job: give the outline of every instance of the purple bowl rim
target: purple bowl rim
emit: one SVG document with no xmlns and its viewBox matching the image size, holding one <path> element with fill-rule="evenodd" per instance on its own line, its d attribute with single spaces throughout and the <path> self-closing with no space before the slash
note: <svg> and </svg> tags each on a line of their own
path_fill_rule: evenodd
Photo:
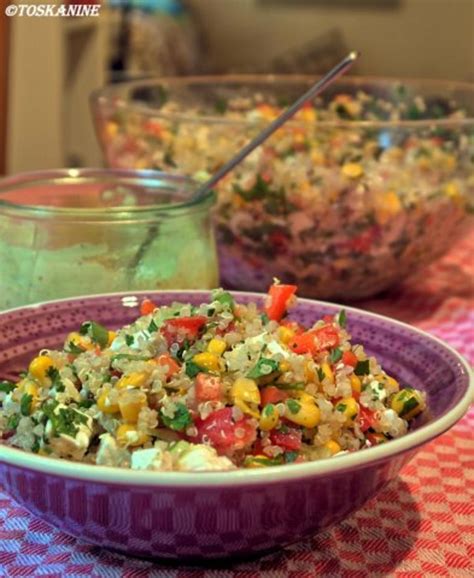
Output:
<svg viewBox="0 0 474 578">
<path fill-rule="evenodd" d="M 390 442 L 364 450 L 306 463 L 277 466 L 271 468 L 239 469 L 223 472 L 163 472 L 143 471 L 87 464 L 42 456 L 0 444 L 0 463 L 53 476 L 102 484 L 145 487 L 171 487 L 194 488 L 214 486 L 232 487 L 286 482 L 309 478 L 323 477 L 371 466 L 378 462 L 388 460 L 403 452 L 415 451 L 418 447 L 431 441 L 451 428 L 465 415 L 474 399 L 474 372 L 462 355 L 442 340 L 422 330 L 405 323 L 380 314 L 370 312 L 354 307 L 326 301 L 298 298 L 298 302 L 311 306 L 321 306 L 336 310 L 344 309 L 357 315 L 381 321 L 389 325 L 395 325 L 441 347 L 457 361 L 457 373 L 465 378 L 465 392 L 454 407 L 435 421 Z M 175 289 L 171 290 L 150 290 L 106 293 L 53 300 L 23 306 L 1 311 L 0 318 L 11 314 L 68 302 L 131 298 L 139 296 L 180 295 L 208 295 L 210 290 Z M 230 291 L 234 296 L 260 299 L 265 298 L 265 294 L 256 292 Z"/>
</svg>

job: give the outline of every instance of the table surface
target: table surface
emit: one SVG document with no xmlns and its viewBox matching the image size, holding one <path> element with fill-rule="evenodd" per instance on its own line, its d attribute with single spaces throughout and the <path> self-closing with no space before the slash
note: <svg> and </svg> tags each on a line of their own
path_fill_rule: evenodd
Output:
<svg viewBox="0 0 474 578">
<path fill-rule="evenodd" d="M 468 414 L 450 431 L 422 449 L 393 482 L 356 514 L 334 528 L 305 542 L 256 560 L 232 565 L 227 563 L 192 567 L 134 559 L 86 544 L 58 531 L 17 505 L 0 489 L 0 576 L 90 577 L 161 578 L 247 578 L 255 576 L 266 578 L 308 578 L 316 576 L 344 577 L 391 576 L 402 578 L 424 578 L 428 576 L 446 576 L 458 578 L 474 575 L 474 406 Z M 474 364 L 474 230 L 445 257 L 389 294 L 365 301 L 357 305 L 413 324 L 447 341 Z"/>
</svg>

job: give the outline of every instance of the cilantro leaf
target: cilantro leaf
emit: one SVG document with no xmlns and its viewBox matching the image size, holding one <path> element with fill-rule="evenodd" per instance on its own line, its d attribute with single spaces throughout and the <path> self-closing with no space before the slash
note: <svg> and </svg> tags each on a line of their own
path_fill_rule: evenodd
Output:
<svg viewBox="0 0 474 578">
<path fill-rule="evenodd" d="M 134 336 L 132 335 L 126 334 L 125 337 L 125 342 L 127 346 L 129 346 L 133 345 L 134 341 Z"/>
<path fill-rule="evenodd" d="M 65 387 L 60 377 L 60 376 L 59 372 L 57 368 L 53 366 L 51 366 L 47 369 L 46 374 L 51 380 L 51 385 L 55 388 L 57 392 L 61 392 L 65 391 Z"/>
<path fill-rule="evenodd" d="M 57 412 L 56 410 L 58 403 L 54 401 L 47 403 L 42 408 L 45 414 L 51 422 L 54 437 L 58 437 L 63 434 L 74 438 L 79 430 L 78 424 L 82 424 L 87 423 L 88 417 L 75 409 L 61 406 Z"/>
<path fill-rule="evenodd" d="M 354 373 L 359 376 L 364 375 L 366 375 L 370 373 L 370 363 L 368 359 L 367 359 L 363 361 L 358 361 L 358 362 L 354 370 Z"/>
<path fill-rule="evenodd" d="M 65 352 L 77 355 L 84 353 L 85 349 L 76 345 L 73 341 L 69 341 L 67 345 L 67 350 L 65 347 Z"/>
<path fill-rule="evenodd" d="M 297 401 L 293 399 L 288 399 L 286 403 L 288 408 L 292 414 L 296 414 L 300 411 L 301 407 L 301 404 Z"/>
<path fill-rule="evenodd" d="M 345 310 L 344 309 L 340 311 L 337 317 L 337 321 L 340 327 L 345 328 L 347 323 L 347 318 Z"/>
<path fill-rule="evenodd" d="M 103 326 L 96 322 L 92 321 L 87 321 L 80 326 L 79 332 L 81 335 L 85 335 L 89 336 L 92 341 L 96 343 L 102 348 L 106 347 L 108 345 L 109 337 L 109 333 L 107 329 Z"/>
<path fill-rule="evenodd" d="M 275 372 L 279 370 L 279 365 L 277 361 L 267 358 L 260 358 L 254 367 L 250 371 L 247 375 L 247 377 L 253 379 L 257 379 L 263 377 L 268 376 Z"/>
<path fill-rule="evenodd" d="M 149 333 L 153 333 L 157 331 L 158 330 L 158 326 L 153 319 L 152 319 L 147 329 Z"/>
<path fill-rule="evenodd" d="M 17 429 L 20 419 L 20 415 L 18 414 L 14 414 L 9 417 L 7 421 L 6 428 L 8 431 L 15 430 Z"/>
<path fill-rule="evenodd" d="M 317 368 L 317 373 L 319 381 L 322 382 L 324 380 L 325 376 L 325 374 L 322 368 Z"/>
<path fill-rule="evenodd" d="M 343 354 L 341 350 L 338 348 L 334 348 L 330 353 L 328 358 L 331 363 L 336 363 L 341 359 Z"/>
<path fill-rule="evenodd" d="M 223 305 L 232 311 L 234 309 L 235 303 L 234 299 L 230 293 L 225 291 L 217 290 L 212 292 L 212 300 L 217 302 Z"/>
<path fill-rule="evenodd" d="M 33 398 L 33 396 L 29 394 L 23 394 L 23 395 L 20 401 L 20 411 L 23 416 L 28 416 L 30 415 L 31 405 Z"/>
<path fill-rule="evenodd" d="M 7 393 L 7 394 L 14 390 L 16 386 L 14 383 L 4 380 L 5 381 L 0 381 L 0 392 Z"/>
<path fill-rule="evenodd" d="M 188 361 L 186 361 L 185 366 L 185 372 L 188 377 L 193 378 L 199 373 L 204 373 L 207 371 L 196 364 L 196 363 L 191 360 Z"/>
<path fill-rule="evenodd" d="M 187 407 L 183 403 L 179 402 L 175 403 L 176 407 L 174 415 L 172 418 L 163 414 L 162 410 L 160 410 L 160 416 L 164 424 L 171 429 L 177 431 L 181 431 L 185 429 L 193 423 L 191 416 Z"/>
</svg>

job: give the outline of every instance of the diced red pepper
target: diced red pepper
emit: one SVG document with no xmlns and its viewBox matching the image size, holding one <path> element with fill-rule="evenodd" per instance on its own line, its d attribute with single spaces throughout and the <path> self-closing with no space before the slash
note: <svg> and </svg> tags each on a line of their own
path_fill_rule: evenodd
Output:
<svg viewBox="0 0 474 578">
<path fill-rule="evenodd" d="M 200 373 L 196 377 L 195 390 L 196 399 L 199 403 L 207 401 L 220 401 L 222 394 L 222 383 L 218 377 L 209 375 L 204 373 Z"/>
<path fill-rule="evenodd" d="M 144 316 L 149 314 L 153 312 L 157 307 L 157 305 L 152 301 L 146 298 L 142 302 L 140 306 L 140 315 Z"/>
<path fill-rule="evenodd" d="M 202 442 L 206 441 L 212 445 L 219 454 L 231 453 L 237 450 L 243 449 L 253 443 L 256 438 L 256 427 L 249 418 L 244 417 L 236 422 L 233 418 L 233 411 L 231 407 L 225 407 L 211 413 L 207 418 L 203 420 L 199 418 L 194 422 L 198 432 L 197 435 L 189 439 L 195 442 Z"/>
<path fill-rule="evenodd" d="M 297 289 L 297 285 L 289 285 L 275 284 L 270 287 L 268 297 L 268 301 L 265 308 L 265 312 L 270 320 L 280 321 L 285 314 L 287 309 L 289 300 L 293 297 Z"/>
<path fill-rule="evenodd" d="M 366 431 L 370 428 L 376 423 L 375 412 L 361 405 L 359 407 L 359 411 L 357 419 L 359 423 L 359 426 L 362 432 Z"/>
<path fill-rule="evenodd" d="M 289 397 L 287 393 L 280 389 L 275 386 L 267 386 L 260 390 L 261 400 L 261 406 L 264 407 L 268 404 L 276 404 L 281 402 L 285 400 Z"/>
<path fill-rule="evenodd" d="M 358 363 L 358 359 L 355 354 L 351 351 L 344 351 L 342 356 L 342 360 L 343 364 L 348 366 L 355 367 L 356 367 L 357 363 Z"/>
<path fill-rule="evenodd" d="M 166 354 L 159 355 L 156 359 L 156 363 L 160 366 L 167 366 L 168 370 L 166 375 L 167 379 L 168 379 L 180 371 L 180 366 L 174 358 L 170 355 L 165 353 Z"/>
<path fill-rule="evenodd" d="M 302 442 L 302 432 L 294 429 L 288 429 L 288 431 L 284 433 L 280 431 L 272 431 L 270 434 L 270 440 L 273 445 L 277 445 L 286 451 L 297 451 L 301 448 Z"/>
<path fill-rule="evenodd" d="M 327 325 L 320 328 L 303 333 L 299 335 L 295 335 L 292 340 L 288 343 L 289 348 L 296 353 L 302 354 L 307 353 L 313 355 L 323 350 L 331 349 L 335 347 L 339 344 L 339 334 L 336 328 L 330 325 Z"/>
<path fill-rule="evenodd" d="M 178 317 L 169 319 L 165 321 L 160 331 L 165 338 L 169 346 L 173 343 L 182 343 L 184 340 L 193 341 L 198 337 L 200 331 L 209 319 L 204 316 L 194 316 L 192 317 Z"/>
</svg>

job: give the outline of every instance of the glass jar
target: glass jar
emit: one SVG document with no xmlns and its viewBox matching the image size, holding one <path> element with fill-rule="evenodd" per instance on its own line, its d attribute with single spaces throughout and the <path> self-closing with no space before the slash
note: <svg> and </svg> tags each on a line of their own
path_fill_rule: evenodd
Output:
<svg viewBox="0 0 474 578">
<path fill-rule="evenodd" d="M 210 211 L 214 198 L 212 193 L 198 200 L 191 198 L 195 183 L 187 178 L 154 171 L 74 169 L 21 174 L 0 180 L 0 310 L 52 299 L 107 292 L 164 289 L 212 288 L 219 285 L 215 242 L 211 224 Z"/>
</svg>

